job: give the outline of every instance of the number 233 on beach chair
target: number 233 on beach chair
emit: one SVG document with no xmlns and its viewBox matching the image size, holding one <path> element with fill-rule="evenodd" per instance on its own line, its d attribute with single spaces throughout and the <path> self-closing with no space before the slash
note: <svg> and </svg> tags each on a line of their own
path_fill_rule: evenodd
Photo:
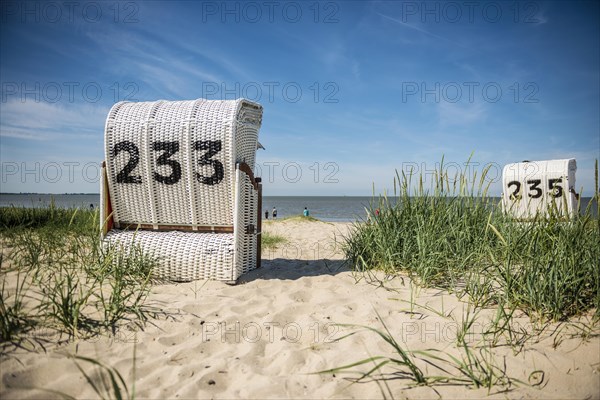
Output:
<svg viewBox="0 0 600 400">
<path fill-rule="evenodd" d="M 126 251 L 135 246 L 156 260 L 153 276 L 176 281 L 189 281 L 199 279 L 212 279 L 234 282 L 243 274 L 260 265 L 260 228 L 261 190 L 260 179 L 253 176 L 259 129 L 262 121 L 262 105 L 243 99 L 222 101 L 198 99 L 191 101 L 119 102 L 112 107 L 107 117 L 105 129 L 105 162 L 102 169 L 101 200 L 101 221 L 104 221 L 103 240 L 105 245 L 120 247 Z"/>
</svg>

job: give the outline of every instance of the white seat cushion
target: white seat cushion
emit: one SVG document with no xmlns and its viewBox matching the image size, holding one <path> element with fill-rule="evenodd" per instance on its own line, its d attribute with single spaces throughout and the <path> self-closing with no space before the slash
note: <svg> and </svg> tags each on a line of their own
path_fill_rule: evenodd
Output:
<svg viewBox="0 0 600 400">
<path fill-rule="evenodd" d="M 113 230 L 108 233 L 104 242 L 105 247 L 118 247 L 124 249 L 126 254 L 134 247 L 138 247 L 143 253 L 156 259 L 157 263 L 154 268 L 153 275 L 160 278 L 176 281 L 188 281 L 200 279 L 234 280 L 238 277 L 234 275 L 234 235 L 226 233 L 203 233 L 172 231 L 167 232 L 151 231 Z"/>
</svg>

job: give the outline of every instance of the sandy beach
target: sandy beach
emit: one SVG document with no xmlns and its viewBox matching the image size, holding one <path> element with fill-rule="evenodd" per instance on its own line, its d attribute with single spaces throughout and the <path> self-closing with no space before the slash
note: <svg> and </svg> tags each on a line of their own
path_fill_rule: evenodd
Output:
<svg viewBox="0 0 600 400">
<path fill-rule="evenodd" d="M 235 286 L 216 281 L 153 285 L 147 303 L 163 312 L 139 331 L 123 328 L 114 334 L 63 343 L 52 337 L 45 345 L 27 349 L 9 348 L 1 356 L 0 398 L 4 399 L 61 397 L 38 388 L 60 392 L 76 398 L 98 398 L 97 394 L 69 354 L 92 358 L 118 370 L 137 398 L 384 398 L 495 398 L 600 399 L 600 332 L 595 328 L 583 335 L 578 327 L 585 326 L 586 317 L 570 323 L 547 324 L 541 333 L 531 336 L 524 335 L 520 346 L 494 346 L 489 353 L 479 351 L 480 333 L 496 313 L 493 309 L 480 310 L 466 340 L 478 356 L 492 355 L 489 361 L 514 381 L 507 391 L 498 386 L 477 389 L 466 383 L 417 386 L 390 364 L 382 368 L 387 380 L 368 379 L 354 384 L 349 378 L 361 375 L 341 372 L 316 374 L 316 372 L 343 366 L 374 356 L 398 357 L 390 345 L 375 333 L 359 327 L 341 326 L 336 324 L 361 325 L 383 330 L 382 321 L 402 347 L 412 352 L 434 349 L 439 357 L 465 357 L 455 343 L 461 324 L 470 311 L 467 303 L 444 291 L 419 288 L 406 277 L 366 276 L 351 272 L 343 262 L 342 239 L 351 227 L 345 223 L 314 222 L 293 219 L 264 223 L 264 231 L 286 237 L 289 242 L 263 252 L 262 267 L 243 276 Z M 538 327 L 523 315 L 512 320 L 528 334 Z M 440 371 L 417 356 L 415 361 L 425 374 L 440 375 Z M 97 377 L 91 364 L 79 361 L 79 365 L 93 377 Z M 374 362 L 350 368 L 355 372 L 371 370 Z M 440 361 L 449 374 L 459 377 L 457 370 Z"/>
</svg>

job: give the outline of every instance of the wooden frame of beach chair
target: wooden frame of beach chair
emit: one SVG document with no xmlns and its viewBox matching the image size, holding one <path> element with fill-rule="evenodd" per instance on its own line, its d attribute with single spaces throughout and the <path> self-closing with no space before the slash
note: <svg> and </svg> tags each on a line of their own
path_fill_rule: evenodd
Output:
<svg viewBox="0 0 600 400">
<path fill-rule="evenodd" d="M 262 108 L 259 104 L 243 99 L 225 101 L 197 99 L 192 101 L 122 102 L 115 104 L 108 114 L 105 130 L 105 161 L 102 168 L 101 201 L 102 240 L 106 247 L 117 246 L 123 251 L 130 251 L 134 246 L 156 259 L 156 265 L 153 272 L 156 277 L 177 281 L 189 281 L 199 279 L 213 279 L 234 282 L 244 273 L 260 266 L 260 249 L 262 185 L 253 173 L 259 130 L 262 120 Z"/>
</svg>

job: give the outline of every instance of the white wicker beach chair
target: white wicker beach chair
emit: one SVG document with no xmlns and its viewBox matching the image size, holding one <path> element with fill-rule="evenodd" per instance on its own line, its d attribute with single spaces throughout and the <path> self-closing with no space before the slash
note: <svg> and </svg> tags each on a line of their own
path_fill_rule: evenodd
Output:
<svg viewBox="0 0 600 400">
<path fill-rule="evenodd" d="M 260 179 L 253 176 L 259 128 L 262 120 L 262 106 L 249 100 L 213 101 L 199 99 L 191 101 L 121 102 L 114 105 L 108 115 L 105 128 L 105 162 L 102 169 L 103 179 L 101 190 L 101 220 L 105 222 L 103 233 L 104 245 L 118 245 L 128 250 L 135 245 L 158 261 L 153 274 L 161 278 L 177 281 L 212 279 L 234 282 L 241 275 L 260 265 L 261 191 Z"/>
<path fill-rule="evenodd" d="M 503 186 L 502 205 L 504 212 L 515 218 L 525 220 L 531 219 L 538 215 L 546 215 L 551 211 L 565 218 L 574 217 L 578 211 L 578 203 L 575 185 L 576 172 L 577 168 L 575 159 L 562 159 L 560 160 L 526 161 L 518 163 L 507 164 L 503 169 Z"/>
</svg>

